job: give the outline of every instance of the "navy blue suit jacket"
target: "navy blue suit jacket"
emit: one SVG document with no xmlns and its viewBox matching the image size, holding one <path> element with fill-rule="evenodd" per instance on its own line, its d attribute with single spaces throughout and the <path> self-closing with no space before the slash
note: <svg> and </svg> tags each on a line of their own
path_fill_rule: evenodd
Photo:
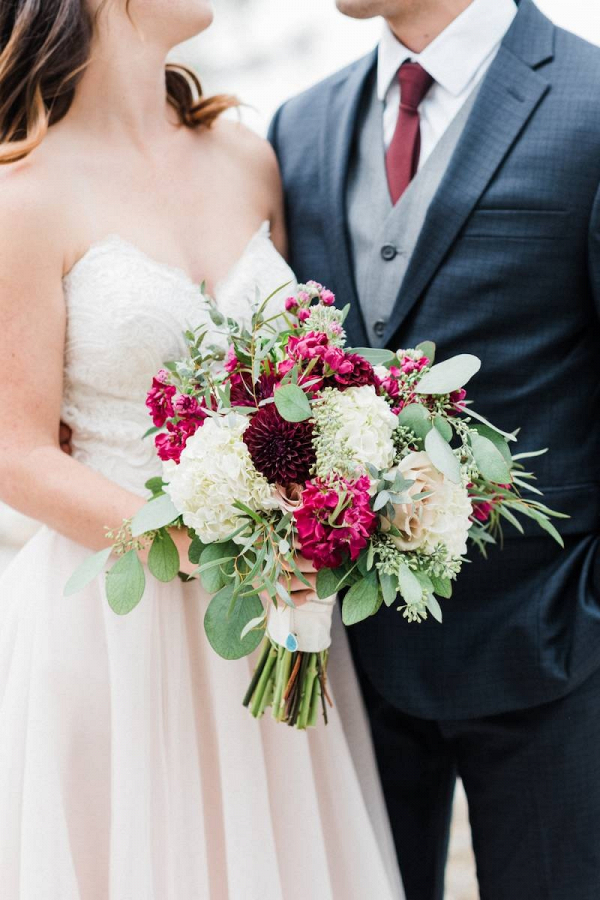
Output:
<svg viewBox="0 0 600 900">
<path fill-rule="evenodd" d="M 563 551 L 533 525 L 526 525 L 524 537 L 507 525 L 504 549 L 493 549 L 487 562 L 473 549 L 450 601 L 444 601 L 444 624 L 409 625 L 395 609 L 386 609 L 352 629 L 353 644 L 362 668 L 378 691 L 400 709 L 425 718 L 461 719 L 530 707 L 566 694 L 600 666 L 600 556 L 598 552 L 600 501 L 600 50 L 553 25 L 530 0 L 521 0 L 517 15 L 485 79 L 459 145 L 429 212 L 388 327 L 386 342 L 392 350 L 430 339 L 438 344 L 438 360 L 466 351 L 478 355 L 484 365 L 468 391 L 476 409 L 509 432 L 521 426 L 519 450 L 549 447 L 548 455 L 532 461 L 548 504 L 572 516 L 560 526 L 567 545 Z M 347 173 L 355 139 L 357 112 L 376 65 L 376 51 L 284 105 L 274 118 L 270 136 L 280 162 L 285 190 L 292 266 L 301 280 L 313 278 L 331 287 L 341 304 L 353 303 L 347 326 L 350 345 L 365 346 L 367 339 L 354 281 L 345 207 Z"/>
</svg>

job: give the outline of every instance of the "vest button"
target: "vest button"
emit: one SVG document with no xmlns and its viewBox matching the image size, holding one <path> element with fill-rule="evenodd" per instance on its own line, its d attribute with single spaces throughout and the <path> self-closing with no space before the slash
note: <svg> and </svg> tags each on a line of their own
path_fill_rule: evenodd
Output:
<svg viewBox="0 0 600 900">
<path fill-rule="evenodd" d="M 398 254 L 398 250 L 394 245 L 390 244 L 385 244 L 381 249 L 381 255 L 384 261 L 392 261 Z"/>
<path fill-rule="evenodd" d="M 373 331 L 378 338 L 382 338 L 384 334 L 386 329 L 387 321 L 385 320 L 379 320 L 374 323 L 373 327 Z"/>
</svg>

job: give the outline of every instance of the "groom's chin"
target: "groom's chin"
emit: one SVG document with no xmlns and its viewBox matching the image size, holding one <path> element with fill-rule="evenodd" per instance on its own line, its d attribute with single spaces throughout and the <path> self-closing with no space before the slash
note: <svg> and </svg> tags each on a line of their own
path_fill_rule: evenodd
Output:
<svg viewBox="0 0 600 900">
<path fill-rule="evenodd" d="M 372 0 L 335 0 L 337 8 L 343 14 L 355 18 L 363 19 L 372 18 L 381 14 L 376 8 L 378 4 Z"/>
</svg>

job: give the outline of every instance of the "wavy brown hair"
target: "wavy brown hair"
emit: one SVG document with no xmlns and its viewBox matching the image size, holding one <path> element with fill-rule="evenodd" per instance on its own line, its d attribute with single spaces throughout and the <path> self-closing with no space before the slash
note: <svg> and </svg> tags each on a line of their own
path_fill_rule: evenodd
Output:
<svg viewBox="0 0 600 900">
<path fill-rule="evenodd" d="M 23 159 L 42 142 L 50 126 L 61 120 L 67 113 L 72 103 L 77 85 L 90 59 L 94 23 L 82 0 L 0 0 L 0 165 Z M 234 97 L 223 95 L 204 97 L 199 79 L 190 69 L 179 65 L 168 65 L 166 72 L 166 94 L 168 102 L 176 111 L 182 124 L 191 128 L 210 127 L 222 112 L 238 103 Z"/>
</svg>

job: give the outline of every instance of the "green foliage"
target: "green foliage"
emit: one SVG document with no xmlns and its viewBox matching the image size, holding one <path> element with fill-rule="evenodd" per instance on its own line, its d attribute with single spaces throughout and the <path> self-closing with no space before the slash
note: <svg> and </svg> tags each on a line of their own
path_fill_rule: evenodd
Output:
<svg viewBox="0 0 600 900">
<path fill-rule="evenodd" d="M 145 576 L 143 567 L 135 550 L 130 550 L 119 558 L 106 577 L 106 594 L 110 606 L 117 615 L 125 615 L 132 611 L 138 604 L 142 598 L 145 587 Z"/>
<path fill-rule="evenodd" d="M 461 477 L 460 463 L 449 445 L 441 435 L 437 428 L 432 428 L 427 435 L 425 439 L 425 448 L 434 466 L 451 481 L 455 483 L 460 483 Z"/>
<path fill-rule="evenodd" d="M 86 558 L 70 577 L 64 589 L 63 595 L 67 597 L 79 592 L 100 575 L 104 570 L 112 551 L 112 547 L 109 547 L 99 552 Z"/>
<path fill-rule="evenodd" d="M 293 384 L 286 384 L 276 390 L 274 397 L 276 407 L 281 416 L 287 421 L 295 423 L 304 421 L 312 417 L 312 413 L 310 403 L 306 394 L 301 388 Z"/>
<path fill-rule="evenodd" d="M 389 607 L 396 601 L 397 595 L 399 590 L 399 586 L 397 577 L 380 571 L 379 578 L 384 604 Z"/>
<path fill-rule="evenodd" d="M 428 359 L 432 367 L 435 361 L 436 349 L 436 344 L 431 341 L 424 341 L 417 345 L 416 349 L 420 351 Z"/>
<path fill-rule="evenodd" d="M 362 621 L 377 612 L 381 601 L 378 576 L 376 570 L 371 570 L 368 574 L 350 588 L 343 600 L 342 616 L 344 624 L 348 626 Z"/>
<path fill-rule="evenodd" d="M 399 590 L 408 605 L 418 604 L 422 601 L 423 593 L 423 589 L 421 583 L 414 573 L 410 570 L 408 566 L 404 564 L 400 567 L 399 574 Z"/>
<path fill-rule="evenodd" d="M 472 451 L 474 460 L 482 476 L 487 480 L 495 484 L 506 484 L 512 481 L 510 467 L 501 451 L 492 440 L 480 434 L 474 432 L 469 435 L 469 441 Z"/>
<path fill-rule="evenodd" d="M 228 582 L 225 566 L 237 556 L 239 548 L 232 542 L 224 544 L 217 543 L 206 546 L 201 554 L 199 571 L 203 587 L 209 594 L 214 594 L 221 590 Z"/>
<path fill-rule="evenodd" d="M 432 428 L 432 422 L 427 409 L 420 403 L 407 405 L 398 416 L 398 423 L 407 428 L 423 441 Z"/>
<path fill-rule="evenodd" d="M 420 380 L 415 389 L 416 393 L 431 395 L 444 395 L 449 394 L 465 386 L 481 368 L 481 361 L 476 357 L 469 354 L 462 354 L 433 366 Z"/>
<path fill-rule="evenodd" d="M 177 521 L 180 515 L 167 494 L 162 495 L 148 502 L 136 515 L 132 520 L 131 531 L 133 538 L 138 537 L 146 533 L 171 525 Z"/>
<path fill-rule="evenodd" d="M 349 348 L 346 352 L 357 354 L 369 362 L 372 366 L 384 366 L 392 364 L 397 360 L 396 354 L 391 351 L 385 349 L 369 348 Z"/>
<path fill-rule="evenodd" d="M 178 574 L 180 567 L 180 559 L 178 550 L 170 534 L 165 530 L 159 530 L 155 536 L 148 557 L 148 567 L 152 575 L 159 581 L 165 583 L 172 581 Z"/>
<path fill-rule="evenodd" d="M 218 655 L 225 659 L 232 660 L 241 658 L 250 654 L 258 647 L 264 635 L 263 630 L 244 630 L 255 620 L 262 618 L 264 612 L 261 601 L 257 596 L 234 600 L 234 586 L 230 584 L 221 589 L 212 599 L 205 614 L 204 625 L 209 642 Z"/>
</svg>

